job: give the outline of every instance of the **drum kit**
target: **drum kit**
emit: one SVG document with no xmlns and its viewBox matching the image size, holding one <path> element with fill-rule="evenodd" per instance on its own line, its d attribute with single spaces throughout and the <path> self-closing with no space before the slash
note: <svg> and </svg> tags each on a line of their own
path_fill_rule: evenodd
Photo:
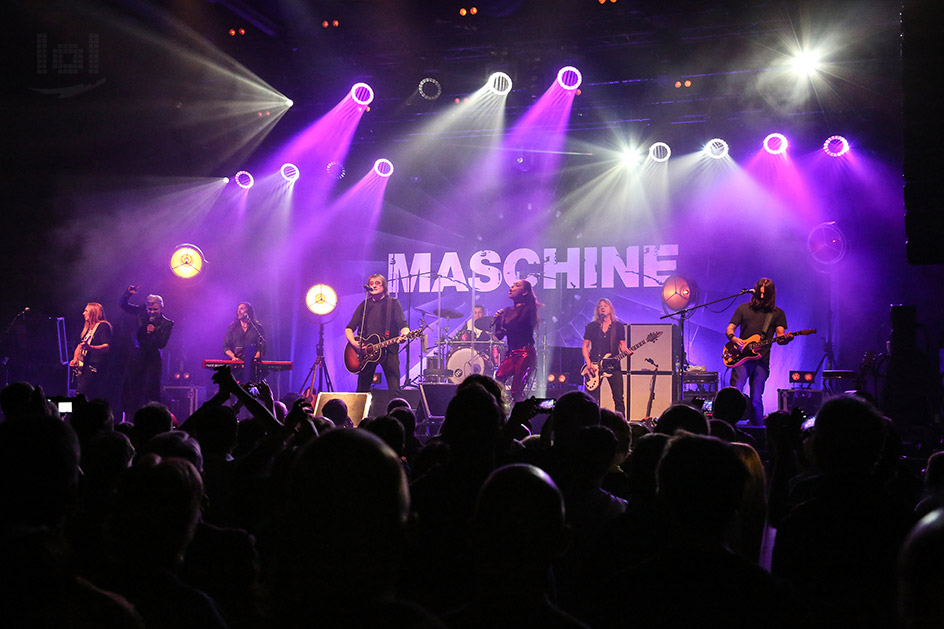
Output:
<svg viewBox="0 0 944 629">
<path fill-rule="evenodd" d="M 439 338 L 425 356 L 426 367 L 423 371 L 423 381 L 427 383 L 460 383 L 472 374 L 494 375 L 507 347 L 506 343 L 497 339 L 492 332 L 494 317 L 484 316 L 470 320 L 471 327 L 464 326 L 454 334 L 450 336 L 448 320 L 466 318 L 461 312 L 444 308 L 439 308 L 431 311 L 419 310 L 422 314 L 445 320 L 441 322 Z"/>
</svg>

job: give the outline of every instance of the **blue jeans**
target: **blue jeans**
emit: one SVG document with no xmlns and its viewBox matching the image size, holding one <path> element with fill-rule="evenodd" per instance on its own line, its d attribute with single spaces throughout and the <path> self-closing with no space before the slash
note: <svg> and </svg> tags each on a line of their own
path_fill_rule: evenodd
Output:
<svg viewBox="0 0 944 629">
<path fill-rule="evenodd" d="M 764 415 L 763 398 L 766 381 L 769 375 L 769 364 L 762 359 L 747 362 L 737 367 L 732 371 L 730 385 L 742 391 L 745 382 L 749 383 L 750 398 L 754 416 L 749 419 L 753 426 L 763 426 Z"/>
</svg>

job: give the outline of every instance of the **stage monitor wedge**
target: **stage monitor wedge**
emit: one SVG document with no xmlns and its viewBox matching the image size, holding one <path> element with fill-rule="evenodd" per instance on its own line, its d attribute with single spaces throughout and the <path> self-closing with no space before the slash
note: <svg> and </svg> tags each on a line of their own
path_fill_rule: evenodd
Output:
<svg viewBox="0 0 944 629">
<path fill-rule="evenodd" d="M 322 410 L 326 401 L 333 399 L 340 399 L 344 401 L 348 409 L 348 415 L 352 421 L 355 427 L 366 417 L 371 405 L 371 393 L 347 393 L 323 392 L 318 394 L 314 411 L 316 416 L 323 415 Z"/>
</svg>

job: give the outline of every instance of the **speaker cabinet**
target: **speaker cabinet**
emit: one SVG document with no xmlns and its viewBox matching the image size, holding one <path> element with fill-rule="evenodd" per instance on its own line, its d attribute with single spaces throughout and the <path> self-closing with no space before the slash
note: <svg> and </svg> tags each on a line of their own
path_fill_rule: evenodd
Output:
<svg viewBox="0 0 944 629">
<path fill-rule="evenodd" d="M 426 419 L 435 420 L 442 420 L 444 416 L 449 403 L 455 395 L 458 384 L 421 384 L 420 389 L 421 409 Z"/>
<path fill-rule="evenodd" d="M 661 372 L 672 372 L 679 358 L 681 343 L 678 326 L 674 324 L 630 324 L 627 339 L 627 345 L 631 347 L 643 341 L 647 341 L 630 356 L 628 368 L 631 373 L 646 372 L 656 369 Z M 646 340 L 653 334 L 660 334 L 650 342 Z"/>
<path fill-rule="evenodd" d="M 641 420 L 647 417 L 656 418 L 674 402 L 674 378 L 672 373 L 659 371 L 647 374 L 639 373 L 633 373 L 629 375 L 629 420 Z"/>
<path fill-rule="evenodd" d="M 403 389 L 398 393 L 394 393 L 386 389 L 371 389 L 371 396 L 372 394 L 369 416 L 376 417 L 382 416 L 386 414 L 388 405 L 391 400 L 397 397 L 405 399 L 409 404 L 411 409 L 416 412 L 420 405 L 420 391 L 416 389 Z"/>
<path fill-rule="evenodd" d="M 782 411 L 791 412 L 795 407 L 799 407 L 809 418 L 817 413 L 825 400 L 825 394 L 823 390 L 819 389 L 778 389 L 778 410 Z"/>
<path fill-rule="evenodd" d="M 347 393 L 323 392 L 318 394 L 314 411 L 316 415 L 322 415 L 322 409 L 327 401 L 333 399 L 340 399 L 344 401 L 348 409 L 348 415 L 352 421 L 355 427 L 366 417 L 371 405 L 372 393 Z"/>
</svg>

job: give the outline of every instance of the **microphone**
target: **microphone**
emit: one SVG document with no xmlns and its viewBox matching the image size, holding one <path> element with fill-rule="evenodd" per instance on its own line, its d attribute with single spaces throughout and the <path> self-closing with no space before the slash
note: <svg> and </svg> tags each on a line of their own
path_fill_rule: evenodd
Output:
<svg viewBox="0 0 944 629">
<path fill-rule="evenodd" d="M 653 365 L 653 366 L 657 366 L 655 362 L 654 362 L 652 358 L 648 358 L 643 359 L 647 362 Z"/>
<path fill-rule="evenodd" d="M 25 314 L 30 311 L 30 309 L 29 307 L 25 307 L 24 309 L 20 311 L 20 313 L 16 316 L 21 316 Z"/>
<path fill-rule="evenodd" d="M 365 284 L 361 286 L 368 291 L 372 291 L 371 287 L 369 285 Z"/>
<path fill-rule="evenodd" d="M 741 289 L 741 293 L 746 293 L 755 294 L 755 289 L 751 288 Z"/>
</svg>

